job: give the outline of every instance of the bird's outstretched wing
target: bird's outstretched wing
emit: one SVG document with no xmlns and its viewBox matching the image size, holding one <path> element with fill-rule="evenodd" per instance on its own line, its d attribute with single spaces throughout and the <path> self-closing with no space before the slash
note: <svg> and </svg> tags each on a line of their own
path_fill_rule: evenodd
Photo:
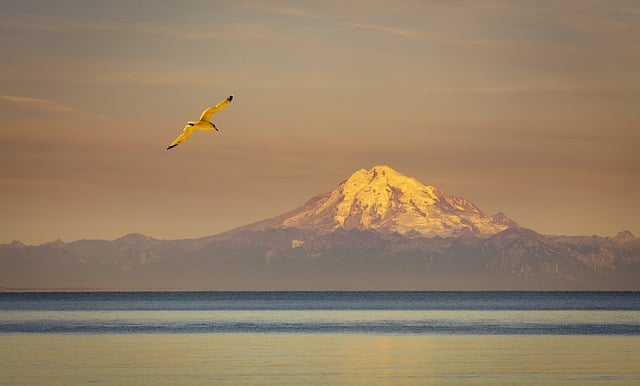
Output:
<svg viewBox="0 0 640 386">
<path fill-rule="evenodd" d="M 209 121 L 212 115 L 228 106 L 231 102 L 233 98 L 233 96 L 231 95 L 216 105 L 205 110 L 202 114 L 200 118 L 201 121 Z"/>
<path fill-rule="evenodd" d="M 168 150 L 176 146 L 184 141 L 191 136 L 194 131 L 194 127 L 193 126 L 188 124 L 184 128 L 182 133 L 165 149 Z"/>
</svg>

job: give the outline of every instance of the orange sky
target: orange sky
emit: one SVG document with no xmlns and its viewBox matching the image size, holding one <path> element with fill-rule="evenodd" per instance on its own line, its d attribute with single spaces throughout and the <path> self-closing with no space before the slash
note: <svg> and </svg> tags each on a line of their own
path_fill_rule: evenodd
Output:
<svg viewBox="0 0 640 386">
<path fill-rule="evenodd" d="M 4 146 L 0 158 L 0 244 L 17 239 L 32 245 L 60 238 L 66 241 L 88 238 L 112 239 L 134 231 L 158 238 L 189 238 L 214 234 L 293 209 L 314 195 L 330 190 L 356 170 L 384 164 L 453 195 L 466 197 L 490 215 L 501 210 L 521 225 L 543 233 L 613 235 L 624 228 L 640 235 L 640 5 L 632 1 L 455 1 L 337 1 L 333 2 L 191 1 L 41 1 L 0 2 L 0 139 Z M 203 109 L 233 93 L 233 104 L 213 118 L 221 132 L 198 132 L 188 141 L 168 153 L 164 150 L 188 120 L 197 119 Z"/>
</svg>

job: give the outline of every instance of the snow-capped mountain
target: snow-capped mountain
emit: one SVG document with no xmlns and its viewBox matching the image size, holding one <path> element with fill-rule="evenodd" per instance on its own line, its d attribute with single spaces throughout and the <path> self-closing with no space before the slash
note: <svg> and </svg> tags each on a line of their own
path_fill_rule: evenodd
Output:
<svg viewBox="0 0 640 386">
<path fill-rule="evenodd" d="M 490 235 L 518 225 L 501 213 L 491 216 L 486 215 L 473 203 L 463 198 L 448 195 L 432 186 L 423 184 L 415 179 L 404 175 L 388 166 L 376 166 L 368 170 L 362 169 L 357 171 L 331 191 L 314 197 L 298 208 L 286 214 L 245 227 L 246 229 L 257 230 L 273 228 L 293 228 L 308 229 L 324 233 L 342 229 L 353 229 L 374 230 L 380 232 L 394 232 L 408 236 L 444 237 L 466 235 Z"/>
<path fill-rule="evenodd" d="M 59 240 L 37 246 L 27 246 L 18 241 L 0 246 L 0 290 L 104 289 L 115 290 L 358 290 L 640 290 L 640 239 L 627 230 L 613 237 L 541 235 L 533 230 L 520 227 L 503 214 L 488 216 L 467 199 L 447 195 L 432 186 L 425 185 L 386 166 L 377 166 L 369 170 L 359 170 L 331 191 L 317 196 L 289 213 L 219 234 L 196 239 L 158 240 L 136 233 L 113 240 L 82 240 L 66 243 Z"/>
</svg>

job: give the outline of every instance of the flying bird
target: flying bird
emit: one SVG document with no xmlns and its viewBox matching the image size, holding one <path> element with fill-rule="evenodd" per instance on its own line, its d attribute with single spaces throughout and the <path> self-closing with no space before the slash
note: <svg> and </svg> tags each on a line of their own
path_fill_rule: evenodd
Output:
<svg viewBox="0 0 640 386">
<path fill-rule="evenodd" d="M 212 115 L 228 106 L 233 98 L 233 94 L 216 105 L 208 108 L 203 112 L 198 121 L 188 121 L 182 132 L 166 149 L 167 150 L 171 149 L 184 141 L 191 136 L 196 129 L 208 131 L 214 129 L 218 132 L 218 128 L 210 120 Z"/>
</svg>

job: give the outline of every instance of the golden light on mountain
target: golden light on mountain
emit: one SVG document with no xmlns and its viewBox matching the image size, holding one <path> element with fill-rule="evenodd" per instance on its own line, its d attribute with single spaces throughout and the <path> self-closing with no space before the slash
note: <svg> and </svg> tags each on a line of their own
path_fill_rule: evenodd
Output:
<svg viewBox="0 0 640 386">
<path fill-rule="evenodd" d="M 359 169 L 332 191 L 314 197 L 297 209 L 281 216 L 255 224 L 256 229 L 271 227 L 314 229 L 315 231 L 328 232 L 338 229 L 367 229 L 382 232 L 428 237 L 439 236 L 443 237 L 465 235 L 491 235 L 517 225 L 501 213 L 495 216 L 488 216 L 470 201 L 464 198 L 451 196 L 430 185 L 425 185 L 413 178 L 406 176 L 386 165 L 380 165 L 367 170 Z"/>
</svg>

